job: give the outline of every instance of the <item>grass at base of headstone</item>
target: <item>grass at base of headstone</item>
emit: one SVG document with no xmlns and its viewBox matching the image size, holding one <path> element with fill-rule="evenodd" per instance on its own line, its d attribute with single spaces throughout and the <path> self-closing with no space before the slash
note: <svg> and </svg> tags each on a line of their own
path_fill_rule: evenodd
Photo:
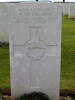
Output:
<svg viewBox="0 0 75 100">
<path fill-rule="evenodd" d="M 0 46 L 0 88 L 6 88 L 10 87 L 10 73 L 9 60 L 9 49 L 7 48 L 1 48 Z"/>
<path fill-rule="evenodd" d="M 68 19 L 68 16 L 63 16 L 62 23 L 63 23 L 62 26 L 62 52 L 61 67 L 61 88 L 68 89 L 75 89 L 75 19 Z"/>
<path fill-rule="evenodd" d="M 67 16 L 63 16 L 63 17 L 62 21 L 63 19 L 62 30 L 63 30 L 62 33 L 62 52 L 61 67 L 61 88 L 66 89 L 75 89 L 75 19 L 68 19 L 68 18 Z M 9 49 L 7 48 L 0 48 L 0 88 L 9 88 L 10 86 L 10 75 L 9 60 Z"/>
</svg>

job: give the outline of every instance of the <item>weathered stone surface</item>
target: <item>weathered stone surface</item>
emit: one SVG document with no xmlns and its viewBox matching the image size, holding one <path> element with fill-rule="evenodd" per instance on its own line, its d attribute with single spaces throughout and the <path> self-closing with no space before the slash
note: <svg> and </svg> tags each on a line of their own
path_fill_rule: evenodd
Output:
<svg viewBox="0 0 75 100">
<path fill-rule="evenodd" d="M 39 91 L 44 93 L 48 95 L 51 99 L 52 100 L 57 100 L 59 99 L 60 73 L 60 65 L 61 39 L 61 7 L 56 4 L 44 3 L 40 2 L 42 3 L 16 3 L 10 4 L 9 8 L 8 6 L 9 18 L 9 34 L 11 34 L 10 37 L 10 48 L 11 74 L 11 92 L 12 98 L 14 98 L 23 94 L 35 91 Z"/>
</svg>

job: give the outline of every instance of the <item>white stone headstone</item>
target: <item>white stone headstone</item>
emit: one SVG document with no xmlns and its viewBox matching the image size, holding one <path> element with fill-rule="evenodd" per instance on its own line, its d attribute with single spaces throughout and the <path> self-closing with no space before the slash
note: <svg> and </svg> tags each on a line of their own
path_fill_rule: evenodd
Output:
<svg viewBox="0 0 75 100">
<path fill-rule="evenodd" d="M 75 18 L 75 4 L 70 4 L 69 7 L 69 13 L 68 17 L 71 18 Z"/>
<path fill-rule="evenodd" d="M 8 10 L 7 3 L 0 3 L 0 42 L 8 42 L 9 40 L 8 27 Z"/>
<path fill-rule="evenodd" d="M 68 15 L 69 9 L 69 3 L 63 3 L 63 15 Z"/>
<path fill-rule="evenodd" d="M 10 52 L 11 78 L 11 90 L 12 98 L 14 98 L 23 94 L 35 91 L 39 91 L 47 94 L 51 99 L 52 100 L 58 100 L 59 98 L 60 77 L 60 64 L 61 46 L 61 7 L 56 4 L 44 3 L 19 3 L 14 4 L 10 4 L 10 5 L 8 9 L 9 13 L 9 24 L 10 42 Z"/>
</svg>

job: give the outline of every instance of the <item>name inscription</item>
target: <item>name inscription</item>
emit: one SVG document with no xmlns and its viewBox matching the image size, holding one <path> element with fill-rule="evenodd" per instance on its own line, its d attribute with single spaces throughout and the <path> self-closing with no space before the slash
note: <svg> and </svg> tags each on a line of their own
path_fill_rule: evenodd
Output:
<svg viewBox="0 0 75 100">
<path fill-rule="evenodd" d="M 26 7 L 24 6 L 23 8 L 23 4 L 21 8 L 19 7 L 18 6 L 16 10 L 15 8 L 15 13 L 13 19 L 14 22 L 19 23 L 46 23 L 55 22 L 57 18 L 57 16 L 59 16 L 57 13 L 57 8 L 54 7 L 53 10 L 50 10 L 50 6 L 46 7 L 44 7 L 44 6 L 40 8 L 39 6 L 34 6 L 34 5 L 28 8 L 26 5 Z"/>
</svg>

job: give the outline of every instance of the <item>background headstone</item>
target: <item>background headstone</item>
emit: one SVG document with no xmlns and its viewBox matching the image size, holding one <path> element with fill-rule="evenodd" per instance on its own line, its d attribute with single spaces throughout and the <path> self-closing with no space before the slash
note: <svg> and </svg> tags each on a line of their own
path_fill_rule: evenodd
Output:
<svg viewBox="0 0 75 100">
<path fill-rule="evenodd" d="M 63 3 L 63 15 L 68 15 L 69 11 L 69 7 L 70 3 Z"/>
<path fill-rule="evenodd" d="M 9 40 L 8 27 L 8 10 L 7 3 L 0 3 L 0 42 L 8 42 Z"/>
<path fill-rule="evenodd" d="M 75 18 L 75 4 L 70 4 L 69 7 L 69 13 L 68 17 L 71 18 Z"/>
<path fill-rule="evenodd" d="M 10 2 L 10 6 L 8 8 L 9 27 L 10 41 L 10 53 L 11 79 L 11 90 L 12 98 L 14 98 L 23 94 L 35 91 L 39 91 L 47 94 L 51 99 L 52 100 L 58 100 L 59 98 L 60 77 L 60 64 L 61 46 L 61 7 L 56 4 L 46 3 L 42 3 L 37 2 L 39 3 L 15 3 L 11 4 Z"/>
</svg>

